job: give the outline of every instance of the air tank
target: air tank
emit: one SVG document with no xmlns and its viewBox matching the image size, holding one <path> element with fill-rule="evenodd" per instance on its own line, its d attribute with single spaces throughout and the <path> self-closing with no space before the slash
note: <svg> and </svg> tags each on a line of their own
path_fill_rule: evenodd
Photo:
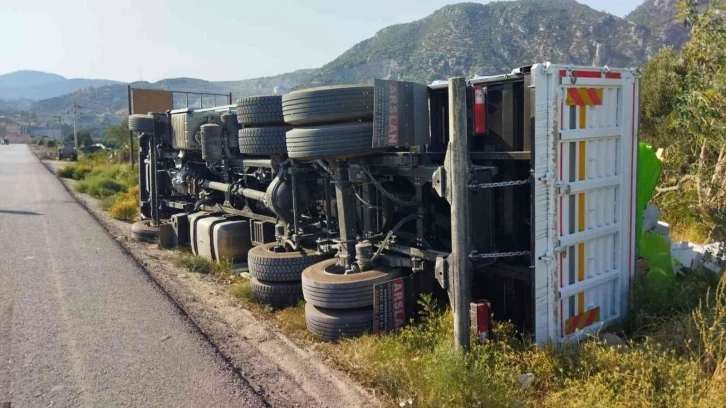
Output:
<svg viewBox="0 0 726 408">
<path fill-rule="evenodd" d="M 228 148 L 232 151 L 237 151 L 239 147 L 238 132 L 240 128 L 236 115 L 229 113 L 223 113 L 220 118 L 222 123 L 223 128 L 227 131 L 227 140 Z"/>
<path fill-rule="evenodd" d="M 202 152 L 202 159 L 206 161 L 218 161 L 223 159 L 223 153 L 221 131 L 222 128 L 216 124 L 206 124 L 201 126 L 200 137 Z"/>
</svg>

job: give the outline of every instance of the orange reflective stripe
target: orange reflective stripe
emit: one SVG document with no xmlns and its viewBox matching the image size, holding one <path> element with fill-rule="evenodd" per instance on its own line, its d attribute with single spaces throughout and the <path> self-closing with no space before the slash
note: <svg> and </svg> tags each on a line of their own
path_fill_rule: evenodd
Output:
<svg viewBox="0 0 726 408">
<path fill-rule="evenodd" d="M 569 335 L 577 331 L 577 330 L 581 330 L 601 320 L 600 317 L 600 307 L 596 307 L 586 312 L 581 312 L 577 315 L 569 319 L 565 323 L 565 334 Z"/>
<path fill-rule="evenodd" d="M 567 88 L 567 98 L 566 102 L 568 106 L 595 106 L 602 105 L 603 93 L 603 88 Z"/>
</svg>

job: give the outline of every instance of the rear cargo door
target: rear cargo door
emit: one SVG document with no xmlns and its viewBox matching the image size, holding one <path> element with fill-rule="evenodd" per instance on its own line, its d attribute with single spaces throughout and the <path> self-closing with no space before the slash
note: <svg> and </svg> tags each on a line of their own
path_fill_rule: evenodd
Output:
<svg viewBox="0 0 726 408">
<path fill-rule="evenodd" d="M 535 127 L 533 165 L 537 181 L 534 188 L 535 288 L 535 335 L 537 343 L 576 341 L 586 334 L 596 332 L 605 325 L 622 317 L 627 310 L 631 279 L 634 271 L 635 255 L 634 233 L 637 160 L 638 96 L 638 81 L 634 71 L 543 64 L 532 67 L 533 86 L 535 91 Z"/>
</svg>

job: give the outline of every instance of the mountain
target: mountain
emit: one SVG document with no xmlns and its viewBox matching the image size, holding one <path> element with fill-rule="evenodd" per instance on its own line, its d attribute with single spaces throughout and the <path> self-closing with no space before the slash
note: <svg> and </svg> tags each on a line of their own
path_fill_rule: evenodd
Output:
<svg viewBox="0 0 726 408">
<path fill-rule="evenodd" d="M 313 70 L 300 70 L 294 72 L 275 76 L 251 79 L 240 81 L 221 81 L 213 82 L 190 78 L 179 78 L 165 79 L 155 83 L 143 82 L 136 82 L 129 84 L 134 88 L 153 89 L 224 94 L 233 93 L 233 99 L 246 95 L 259 95 L 271 93 L 274 87 L 282 85 L 288 89 L 292 89 L 308 82 Z M 127 87 L 126 83 L 106 86 L 86 88 L 73 93 L 43 100 L 33 103 L 32 109 L 41 112 L 64 112 L 74 103 L 83 107 L 82 111 L 87 115 L 102 118 L 98 125 L 103 125 L 111 121 L 117 122 L 128 113 Z M 177 95 L 175 99 L 175 107 L 183 107 L 186 101 L 183 95 Z M 197 97 L 190 95 L 189 102 L 190 106 L 198 106 L 199 101 Z M 218 97 L 217 105 L 227 103 Z M 204 102 L 206 108 L 211 102 L 207 97 Z"/>
<path fill-rule="evenodd" d="M 0 99 L 10 100 L 21 99 L 40 100 L 54 97 L 74 92 L 81 89 L 93 86 L 102 86 L 112 84 L 118 84 L 121 82 L 101 79 L 87 79 L 77 78 L 69 79 L 59 75 L 37 71 L 24 70 L 0 75 Z"/>
<path fill-rule="evenodd" d="M 630 22 L 607 13 L 598 11 L 572 0 L 521 0 L 519 1 L 493 2 L 488 4 L 466 3 L 447 6 L 420 21 L 388 27 L 350 49 L 317 72 L 314 83 L 355 82 L 366 81 L 378 77 L 428 82 L 456 75 L 488 75 L 505 73 L 514 68 L 545 60 L 586 65 L 638 66 L 651 57 L 660 45 L 655 43 L 647 31 Z"/>
<path fill-rule="evenodd" d="M 647 28 L 653 37 L 660 43 L 677 48 L 681 48 L 690 38 L 688 29 L 684 26 L 683 21 L 678 21 L 677 17 L 678 13 L 677 6 L 678 0 L 646 0 L 642 5 L 637 8 L 625 18 L 643 27 Z"/>
<path fill-rule="evenodd" d="M 234 98 L 247 95 L 268 94 L 278 85 L 291 89 L 322 85 L 372 82 L 374 78 L 407 80 L 425 83 L 454 76 L 488 75 L 505 73 L 514 68 L 544 61 L 585 65 L 606 65 L 616 67 L 638 67 L 653 56 L 666 44 L 667 30 L 660 32 L 657 25 L 648 25 L 654 13 L 670 22 L 675 14 L 675 0 L 649 0 L 626 19 L 593 9 L 574 0 L 521 0 L 493 2 L 487 4 L 465 3 L 446 6 L 421 20 L 383 28 L 372 37 L 357 44 L 334 60 L 318 69 L 305 70 L 269 77 L 237 81 L 210 82 L 191 78 L 166 79 L 155 83 L 133 83 L 134 87 L 198 92 L 233 93 Z M 41 111 L 63 111 L 74 102 L 84 107 L 84 114 L 97 117 L 101 123 L 121 119 L 127 110 L 126 84 L 86 88 L 75 93 L 35 102 L 32 108 Z"/>
</svg>

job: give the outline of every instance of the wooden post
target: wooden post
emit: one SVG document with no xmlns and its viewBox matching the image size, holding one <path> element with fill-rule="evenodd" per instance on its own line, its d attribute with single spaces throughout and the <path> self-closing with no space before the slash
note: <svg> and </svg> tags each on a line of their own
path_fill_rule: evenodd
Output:
<svg viewBox="0 0 726 408">
<path fill-rule="evenodd" d="M 470 211 L 468 199 L 468 182 L 469 162 L 466 97 L 466 78 L 449 78 L 449 141 L 447 155 L 448 162 L 447 175 L 449 179 L 451 209 L 452 251 L 449 260 L 452 287 L 450 293 L 454 314 L 454 328 L 455 344 L 458 349 L 469 349 L 470 343 L 471 271 L 469 257 L 471 251 L 469 217 Z"/>
</svg>

